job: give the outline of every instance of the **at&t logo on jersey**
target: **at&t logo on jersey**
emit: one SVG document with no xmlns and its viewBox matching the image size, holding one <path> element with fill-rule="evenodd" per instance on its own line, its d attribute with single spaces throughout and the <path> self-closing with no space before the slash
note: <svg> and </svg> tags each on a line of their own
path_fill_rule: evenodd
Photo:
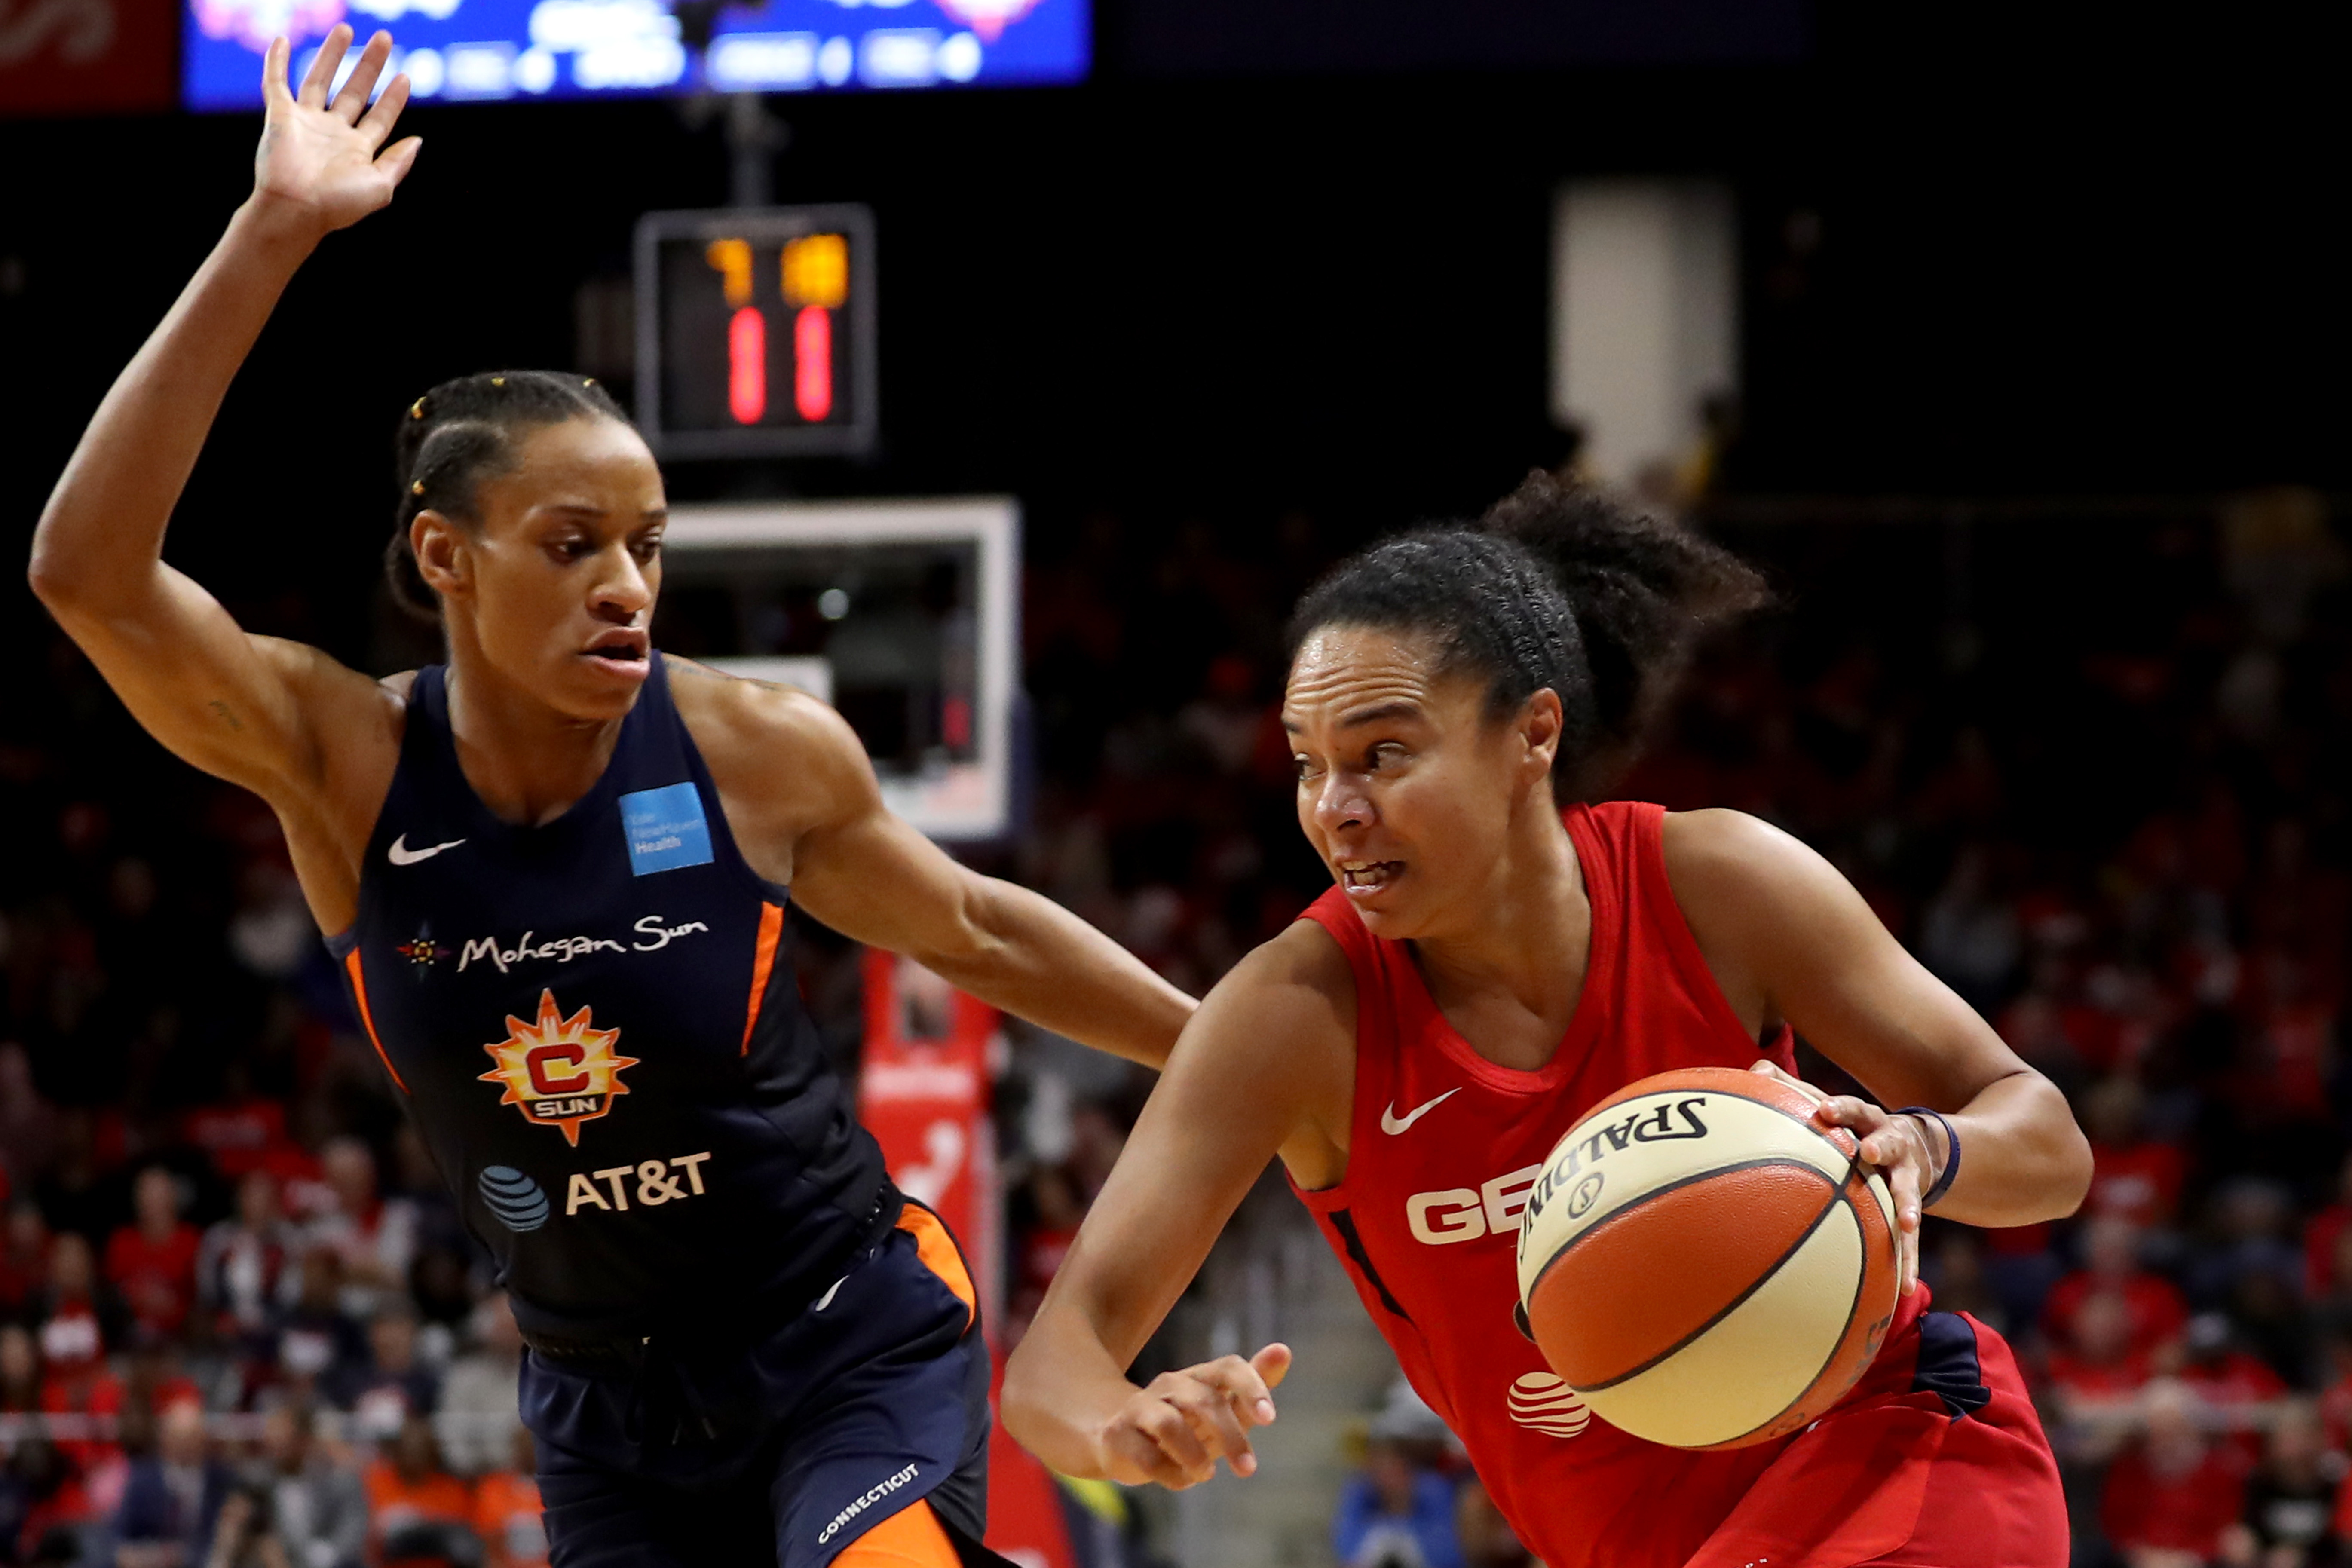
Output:
<svg viewBox="0 0 2352 1568">
<path fill-rule="evenodd" d="M 1512 1384 L 1506 1401 L 1508 1414 L 1517 1425 L 1552 1437 L 1571 1438 L 1581 1433 L 1591 1422 L 1591 1411 L 1582 1399 L 1559 1377 L 1547 1371 L 1522 1375 Z"/>
<path fill-rule="evenodd" d="M 543 988 L 536 1020 L 529 1023 L 511 1016 L 507 1018 L 508 1039 L 483 1047 L 498 1065 L 479 1079 L 505 1086 L 499 1104 L 515 1104 L 527 1121 L 560 1128 L 572 1146 L 578 1146 L 581 1123 L 606 1115 L 614 1099 L 629 1091 L 619 1074 L 638 1062 L 614 1050 L 620 1030 L 593 1028 L 588 1006 L 566 1019 L 551 991 Z"/>
</svg>

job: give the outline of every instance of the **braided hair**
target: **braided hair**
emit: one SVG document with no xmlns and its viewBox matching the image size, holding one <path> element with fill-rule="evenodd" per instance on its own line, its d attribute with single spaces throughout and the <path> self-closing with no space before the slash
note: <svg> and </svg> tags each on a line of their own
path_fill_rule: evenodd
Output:
<svg viewBox="0 0 2352 1568">
<path fill-rule="evenodd" d="M 421 574 L 410 543 L 410 527 L 418 513 L 431 509 L 469 526 L 478 521 L 473 507 L 480 480 L 512 469 L 519 440 L 531 429 L 583 417 L 604 417 L 628 424 L 627 416 L 600 383 L 580 375 L 541 371 L 510 371 L 467 375 L 441 383 L 404 411 L 395 437 L 396 475 L 400 489 L 394 531 L 384 551 L 385 569 L 394 602 L 427 621 L 439 618 L 438 600 Z"/>
<path fill-rule="evenodd" d="M 1538 469 L 1477 522 L 1423 528 L 1381 542 L 1343 561 L 1304 595 L 1289 624 L 1292 653 L 1321 626 L 1339 625 L 1419 634 L 1435 641 L 1443 673 L 1470 672 L 1486 682 L 1486 712 L 1496 721 L 1516 713 L 1538 689 L 1559 695 L 1565 721 L 1552 774 L 1556 797 L 1574 801 L 1596 793 L 1630 762 L 1706 629 L 1765 604 L 1769 596 L 1762 576 L 1738 558 L 1667 518 L 1634 510 L 1596 489 L 1566 484 Z"/>
</svg>

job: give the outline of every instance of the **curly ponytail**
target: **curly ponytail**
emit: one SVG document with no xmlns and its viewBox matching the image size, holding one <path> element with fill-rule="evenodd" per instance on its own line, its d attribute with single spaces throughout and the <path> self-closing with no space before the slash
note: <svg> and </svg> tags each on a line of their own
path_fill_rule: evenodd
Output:
<svg viewBox="0 0 2352 1568">
<path fill-rule="evenodd" d="M 1293 650 L 1322 626 L 1349 625 L 1425 635 L 1438 642 L 1444 669 L 1472 672 L 1486 680 L 1486 710 L 1496 719 L 1515 712 L 1538 689 L 1549 688 L 1560 698 L 1565 725 L 1552 778 L 1560 799 L 1584 798 L 1604 787 L 1632 760 L 1706 628 L 1758 607 L 1769 597 L 1762 577 L 1738 558 L 1666 518 L 1633 510 L 1602 491 L 1562 483 L 1538 469 L 1477 522 L 1422 529 L 1381 542 L 1342 562 L 1303 596 L 1289 625 Z"/>
<path fill-rule="evenodd" d="M 404 411 L 395 436 L 395 471 L 400 489 L 394 530 L 384 551 L 385 572 L 394 599 L 403 609 L 425 620 L 438 620 L 439 603 L 417 566 L 408 534 L 416 515 L 434 510 L 471 527 L 478 522 L 473 507 L 480 480 L 512 468 L 518 438 L 532 428 L 581 417 L 605 417 L 626 423 L 628 417 L 600 383 L 576 375 L 543 371 L 510 371 L 463 376 L 436 385 Z"/>
</svg>

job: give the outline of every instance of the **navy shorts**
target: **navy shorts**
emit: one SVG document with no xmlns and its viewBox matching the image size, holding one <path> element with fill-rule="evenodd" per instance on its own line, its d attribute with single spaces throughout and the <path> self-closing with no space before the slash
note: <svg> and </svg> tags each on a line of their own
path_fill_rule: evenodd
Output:
<svg viewBox="0 0 2352 1568">
<path fill-rule="evenodd" d="M 968 1563 L 1001 1563 L 983 1550 L 991 1364 L 961 1260 L 937 1217 L 910 1204 L 896 1227 L 823 1299 L 750 1349 L 698 1347 L 690 1334 L 652 1341 L 635 1371 L 589 1371 L 532 1352 L 526 1355 L 520 1393 L 522 1418 L 538 1441 L 540 1482 L 553 1568 L 822 1568 L 869 1529 L 918 1500 L 927 1500 Z"/>
</svg>

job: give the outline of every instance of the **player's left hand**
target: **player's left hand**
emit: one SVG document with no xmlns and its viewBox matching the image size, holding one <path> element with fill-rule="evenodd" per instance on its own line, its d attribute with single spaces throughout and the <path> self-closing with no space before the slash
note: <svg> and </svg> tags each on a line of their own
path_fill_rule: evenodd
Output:
<svg viewBox="0 0 2352 1568">
<path fill-rule="evenodd" d="M 1832 1095 L 1785 1072 L 1769 1061 L 1758 1061 L 1752 1070 L 1796 1089 L 1816 1101 L 1815 1119 L 1825 1126 L 1843 1128 L 1857 1140 L 1859 1157 L 1885 1177 L 1895 1205 L 1899 1290 L 1907 1297 L 1917 1284 L 1919 1236 L 1922 1215 L 1921 1194 L 1932 1186 L 1948 1152 L 1942 1150 L 1940 1131 L 1931 1131 L 1921 1118 L 1892 1112 L 1857 1097 Z"/>
</svg>

